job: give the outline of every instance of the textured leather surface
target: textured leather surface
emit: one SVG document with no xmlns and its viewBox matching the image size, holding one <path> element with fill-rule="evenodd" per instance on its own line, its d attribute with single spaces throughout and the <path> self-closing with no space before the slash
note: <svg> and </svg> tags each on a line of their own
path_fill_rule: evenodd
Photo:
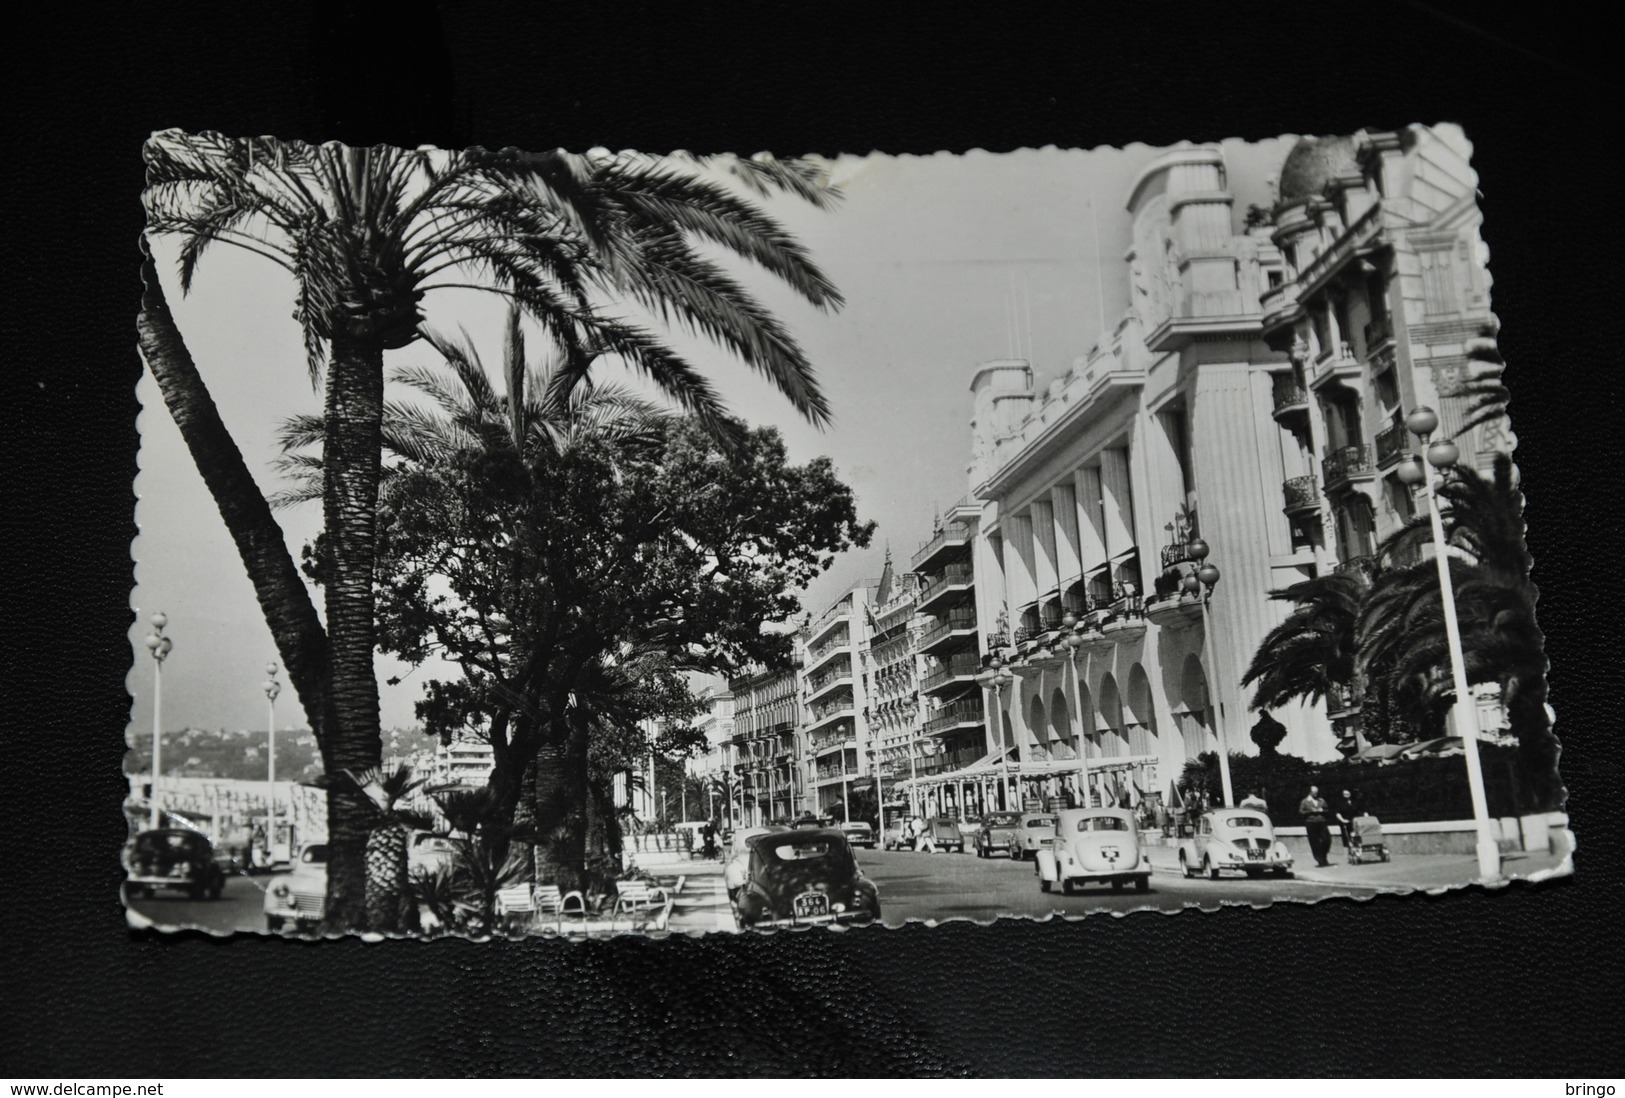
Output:
<svg viewBox="0 0 1625 1098">
<path fill-rule="evenodd" d="M 765 7 L 497 5 L 462 0 L 441 5 L 170 3 L 91 11 L 43 4 L 15 32 L 8 65 L 6 399 L 8 569 L 1 780 L 9 834 L 1 922 L 0 1066 L 18 1076 L 642 1074 L 1451 1074 L 1618 1075 L 1619 777 L 1619 627 L 1625 584 L 1615 521 L 1602 517 L 1619 477 L 1619 188 L 1606 102 L 1618 102 L 1618 62 L 1600 60 L 1607 36 L 1564 14 L 1486 15 L 1471 7 L 1367 6 L 1317 17 L 1308 6 L 1181 6 L 1135 16 L 1054 6 L 959 25 L 934 7 L 807 8 L 803 25 L 763 25 Z M 1458 120 L 1475 142 L 1538 579 L 1579 853 L 1575 880 L 1507 891 L 1037 924 L 594 944 L 300 943 L 130 934 L 118 901 L 134 476 L 140 141 L 162 126 L 347 141 L 838 153 L 1248 138 Z M 1199 1036 L 1241 1027 L 1250 1039 L 1218 1044 Z"/>
</svg>

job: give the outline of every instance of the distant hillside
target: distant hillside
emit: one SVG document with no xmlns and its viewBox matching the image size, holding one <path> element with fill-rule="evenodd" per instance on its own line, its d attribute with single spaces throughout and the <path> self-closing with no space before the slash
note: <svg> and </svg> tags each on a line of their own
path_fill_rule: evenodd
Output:
<svg viewBox="0 0 1625 1098">
<path fill-rule="evenodd" d="M 267 734 L 265 730 L 218 730 L 190 729 L 163 733 L 161 768 L 165 775 L 248 780 L 264 779 L 267 774 Z M 304 781 L 319 777 L 323 771 L 314 736 L 307 730 L 279 730 L 276 739 L 276 773 L 279 780 Z M 415 730 L 391 730 L 384 734 L 384 753 L 398 755 L 435 747 L 437 739 Z M 131 734 L 135 746 L 125 752 L 124 768 L 126 773 L 147 773 L 151 765 L 151 735 Z"/>
</svg>

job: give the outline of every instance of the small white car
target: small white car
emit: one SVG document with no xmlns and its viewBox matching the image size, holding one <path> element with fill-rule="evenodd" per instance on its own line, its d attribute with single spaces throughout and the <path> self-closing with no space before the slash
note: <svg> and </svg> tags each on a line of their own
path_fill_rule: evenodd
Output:
<svg viewBox="0 0 1625 1098">
<path fill-rule="evenodd" d="M 278 932 L 289 926 L 295 929 L 315 929 L 321 922 L 325 913 L 328 847 L 324 842 L 307 845 L 300 851 L 291 873 L 276 877 L 264 895 L 263 908 L 268 932 Z"/>
<path fill-rule="evenodd" d="M 1279 877 L 1291 876 L 1292 856 L 1285 846 L 1277 841 L 1271 821 L 1265 813 L 1256 809 L 1218 808 L 1203 814 L 1194 825 L 1194 835 L 1180 840 L 1178 857 L 1182 874 L 1187 878 L 1204 874 L 1216 881 L 1224 870 L 1237 871 L 1254 878 L 1268 872 Z"/>
<path fill-rule="evenodd" d="M 1055 813 L 1054 845 L 1036 850 L 1035 863 L 1041 891 L 1048 892 L 1058 882 L 1063 893 L 1071 895 L 1075 888 L 1091 882 L 1108 883 L 1118 892 L 1131 881 L 1138 891 L 1148 891 L 1152 870 L 1148 854 L 1142 847 L 1134 814 L 1126 809 L 1110 808 L 1064 809 Z"/>
<path fill-rule="evenodd" d="M 1048 848 L 1054 846 L 1055 827 L 1056 819 L 1053 813 L 1036 812 L 1038 813 L 1024 813 L 1021 818 L 1013 851 L 1017 860 L 1031 860 L 1040 849 Z"/>
<path fill-rule="evenodd" d="M 413 831 L 408 848 L 408 872 L 414 876 L 431 875 L 438 872 L 451 873 L 456 867 L 459 855 L 466 851 L 467 845 L 464 841 L 425 831 Z"/>
</svg>

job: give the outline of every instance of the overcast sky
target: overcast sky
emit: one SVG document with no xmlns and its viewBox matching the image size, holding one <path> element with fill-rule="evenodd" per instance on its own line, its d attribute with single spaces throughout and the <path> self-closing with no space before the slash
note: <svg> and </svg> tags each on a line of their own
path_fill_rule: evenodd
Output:
<svg viewBox="0 0 1625 1098">
<path fill-rule="evenodd" d="M 846 198 L 833 213 L 778 199 L 769 206 L 802 240 L 848 300 L 841 312 L 823 315 L 764 277 L 745 278 L 802 341 L 834 409 L 834 425 L 823 433 L 802 423 L 777 391 L 721 352 L 679 340 L 750 423 L 779 425 L 795 462 L 827 453 L 856 493 L 861 517 L 879 522 L 872 549 L 846 555 L 806 593 L 804 604 L 816 614 L 856 580 L 878 576 L 887 544 L 900 570 L 930 531 L 933 512 L 965 495 L 971 401 L 967 385 L 978 363 L 999 357 L 1030 357 L 1042 383 L 1085 354 L 1127 306 L 1128 190 L 1136 173 L 1162 150 L 1132 146 L 1098 151 L 1026 150 L 1008 154 L 844 157 L 833 168 Z M 129 679 L 134 730 L 150 731 L 153 670 L 142 643 L 152 611 L 165 611 L 175 647 L 164 668 L 164 727 L 264 728 L 264 665 L 278 658 L 235 548 L 149 376 L 138 386 L 142 446 L 139 463 L 132 650 L 141 654 Z M 276 490 L 274 431 L 286 415 L 319 410 L 320 399 L 308 382 L 289 276 L 263 259 L 218 245 L 202 261 L 190 295 L 182 297 L 174 273 L 175 243 L 159 241 L 155 250 L 179 327 L 262 489 Z M 425 302 L 431 326 L 467 329 L 489 363 L 499 362 L 504 305 L 491 295 L 442 290 Z M 1268 201 L 1266 178 L 1276 172 L 1292 140 L 1222 143 L 1238 220 L 1249 204 Z M 379 657 L 380 679 L 403 674 L 400 686 L 381 685 L 383 727 L 410 726 L 423 675 Z M 320 528 L 318 504 L 279 514 L 294 555 Z M 278 703 L 277 727 L 306 727 L 294 695 L 285 689 Z M 422 341 L 388 356 L 386 365 L 437 362 Z"/>
</svg>

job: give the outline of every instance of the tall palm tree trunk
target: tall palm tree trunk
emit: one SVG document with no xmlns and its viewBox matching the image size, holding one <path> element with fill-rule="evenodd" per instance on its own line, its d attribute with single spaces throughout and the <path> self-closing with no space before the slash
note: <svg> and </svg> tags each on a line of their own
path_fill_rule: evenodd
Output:
<svg viewBox="0 0 1625 1098">
<path fill-rule="evenodd" d="M 325 744 L 332 722 L 328 684 L 327 637 L 307 587 L 288 549 L 284 534 L 225 425 L 172 317 L 149 251 L 142 267 L 145 289 L 137 324 L 140 349 L 164 400 L 236 546 L 287 673 L 318 742 Z"/>
<path fill-rule="evenodd" d="M 325 528 L 333 558 L 324 596 L 332 672 L 331 686 L 336 724 L 323 755 L 329 773 L 361 771 L 381 765 L 380 703 L 374 665 L 375 634 L 373 589 L 383 406 L 383 348 L 378 342 L 335 333 L 327 376 L 323 456 Z M 366 842 L 373 813 L 360 793 L 340 783 L 328 788 L 329 857 L 327 910 L 330 923 L 345 929 L 366 925 Z"/>
<path fill-rule="evenodd" d="M 534 784 L 532 798 L 531 821 L 537 833 L 538 840 L 533 849 L 535 879 L 537 883 L 556 882 L 564 885 L 568 867 L 564 853 L 565 837 L 560 833 L 572 800 L 570 786 L 566 745 L 550 737 L 538 746 L 534 763 Z"/>
</svg>

